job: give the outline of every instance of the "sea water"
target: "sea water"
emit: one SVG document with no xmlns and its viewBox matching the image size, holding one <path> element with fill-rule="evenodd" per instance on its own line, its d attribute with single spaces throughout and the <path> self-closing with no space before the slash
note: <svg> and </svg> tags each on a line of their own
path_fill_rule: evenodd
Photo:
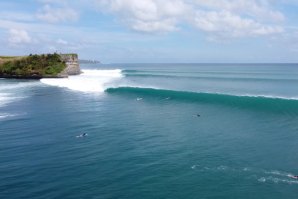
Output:
<svg viewBox="0 0 298 199">
<path fill-rule="evenodd" d="M 81 65 L 84 73 L 64 79 L 20 80 L 0 79 L 0 198 L 166 198 L 296 198 L 298 193 L 298 180 L 290 177 L 298 174 L 298 65 L 292 64 L 126 64 L 88 65 Z M 88 136 L 78 136 L 86 132 Z"/>
</svg>

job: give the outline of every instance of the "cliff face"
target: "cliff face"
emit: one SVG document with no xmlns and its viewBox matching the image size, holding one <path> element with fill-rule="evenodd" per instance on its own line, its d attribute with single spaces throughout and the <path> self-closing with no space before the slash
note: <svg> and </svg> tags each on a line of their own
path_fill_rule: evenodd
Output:
<svg viewBox="0 0 298 199">
<path fill-rule="evenodd" d="M 62 77 L 63 77 L 71 75 L 79 75 L 81 72 L 79 64 L 78 55 L 76 54 L 60 54 L 61 60 L 65 62 L 66 64 L 66 68 L 58 75 Z"/>
</svg>

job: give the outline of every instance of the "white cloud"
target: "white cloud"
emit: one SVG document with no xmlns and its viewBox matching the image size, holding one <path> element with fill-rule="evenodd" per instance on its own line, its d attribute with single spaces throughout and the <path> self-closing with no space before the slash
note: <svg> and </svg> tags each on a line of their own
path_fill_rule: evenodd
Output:
<svg viewBox="0 0 298 199">
<path fill-rule="evenodd" d="M 37 13 L 37 18 L 44 21 L 51 23 L 65 22 L 70 21 L 74 21 L 78 20 L 79 16 L 78 12 L 73 9 L 69 7 L 54 8 L 47 4 Z"/>
<path fill-rule="evenodd" d="M 97 1 L 101 9 L 107 10 L 121 17 L 121 21 L 128 25 L 128 26 L 134 30 L 146 32 L 165 32 L 177 30 L 177 23 L 179 22 L 179 18 L 183 16 L 188 8 L 189 7 L 180 0 L 165 1 L 157 0 L 101 0 Z"/>
<path fill-rule="evenodd" d="M 146 32 L 168 32 L 177 30 L 183 25 L 187 24 L 193 26 L 202 31 L 216 35 L 220 34 L 229 37 L 257 36 L 278 33 L 283 31 L 281 24 L 285 17 L 281 12 L 272 9 L 269 0 L 207 0 L 140 0 L 96 0 L 101 11 L 111 13 L 117 17 L 130 28 L 137 31 Z"/>
<path fill-rule="evenodd" d="M 167 32 L 177 30 L 176 26 L 175 25 L 175 20 L 167 19 L 163 20 L 155 21 L 153 21 L 131 20 L 132 23 L 131 28 L 138 31 L 149 32 Z"/>
<path fill-rule="evenodd" d="M 63 45 L 67 45 L 68 43 L 68 42 L 62 39 L 59 39 L 55 42 L 58 44 Z"/>
<path fill-rule="evenodd" d="M 231 12 L 225 11 L 215 12 L 217 11 L 197 11 L 193 19 L 193 22 L 196 27 L 206 32 L 213 33 L 226 37 L 232 37 L 253 36 L 264 35 L 283 32 L 283 30 L 281 27 L 277 26 L 263 25 L 251 19 L 245 18 L 241 18 L 240 16 L 232 14 Z"/>
<path fill-rule="evenodd" d="M 267 21 L 267 20 L 276 22 L 279 21 L 283 21 L 285 17 L 284 16 L 281 12 L 272 9 L 268 0 L 228 0 L 230 1 L 224 0 L 195 0 L 196 4 L 205 8 L 220 11 L 229 11 L 235 14 L 243 15 L 243 14 L 254 18 L 256 17 L 260 20 L 262 20 Z"/>
<path fill-rule="evenodd" d="M 10 45 L 14 45 L 27 44 L 32 42 L 32 40 L 28 33 L 27 32 L 27 31 L 20 29 L 10 29 L 9 32 L 9 36 L 8 41 Z"/>
</svg>

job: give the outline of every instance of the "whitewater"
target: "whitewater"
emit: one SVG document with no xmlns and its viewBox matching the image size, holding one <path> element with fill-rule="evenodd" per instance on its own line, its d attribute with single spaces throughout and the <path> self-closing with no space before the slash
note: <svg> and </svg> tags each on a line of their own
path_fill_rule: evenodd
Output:
<svg viewBox="0 0 298 199">
<path fill-rule="evenodd" d="M 129 90 L 132 92 L 139 92 L 142 88 L 144 92 L 151 89 L 160 93 L 165 92 L 189 93 L 200 95 L 210 95 L 214 94 L 215 95 L 254 98 L 262 98 L 292 100 L 298 100 L 298 95 L 291 96 L 275 92 L 265 94 L 248 91 L 246 91 L 246 88 L 241 88 L 241 92 L 231 92 L 231 90 L 220 90 L 216 89 L 215 91 L 210 90 L 210 88 L 204 89 L 204 84 L 201 88 L 195 87 L 174 87 L 169 81 L 173 81 L 181 80 L 181 78 L 192 79 L 192 78 L 212 80 L 216 79 L 235 80 L 234 75 L 238 75 L 237 79 L 246 82 L 257 79 L 254 77 L 249 77 L 252 75 L 256 76 L 258 80 L 269 81 L 298 81 L 296 78 L 288 79 L 289 73 L 280 73 L 288 78 L 280 77 L 277 73 L 270 72 L 266 73 L 263 71 L 259 72 L 232 72 L 228 73 L 225 71 L 206 71 L 196 72 L 191 74 L 184 71 L 176 72 L 178 71 L 164 70 L 132 70 L 110 69 L 83 69 L 82 74 L 74 76 L 70 76 L 67 78 L 62 78 L 40 79 L 41 82 L 47 85 L 67 88 L 76 91 L 102 93 L 106 91 L 110 92 L 114 90 L 124 91 L 124 89 Z M 143 83 L 136 81 L 129 81 L 134 78 L 151 79 L 168 79 L 170 80 L 165 84 Z M 271 78 L 268 78 L 268 74 L 272 76 Z"/>
<path fill-rule="evenodd" d="M 64 87 L 73 90 L 85 92 L 104 92 L 105 89 L 109 87 L 113 86 L 113 84 L 117 83 L 117 80 L 120 80 L 123 76 L 120 69 L 108 70 L 97 70 L 93 69 L 89 70 L 85 69 L 86 70 L 82 70 L 82 74 L 75 76 L 70 76 L 66 78 L 41 79 L 40 81 L 45 84 L 53 86 Z"/>
<path fill-rule="evenodd" d="M 81 63 L 82 74 L 61 79 L 22 80 L 0 79 L 0 171 L 0 198 L 128 198 L 223 198 L 264 199 L 297 198 L 298 181 L 293 176 L 298 175 L 297 163 L 298 137 L 298 94 L 297 90 L 298 78 L 298 66 L 294 64 L 110 64 L 90 65 Z M 78 138 L 82 133 L 88 133 L 86 137 Z"/>
</svg>

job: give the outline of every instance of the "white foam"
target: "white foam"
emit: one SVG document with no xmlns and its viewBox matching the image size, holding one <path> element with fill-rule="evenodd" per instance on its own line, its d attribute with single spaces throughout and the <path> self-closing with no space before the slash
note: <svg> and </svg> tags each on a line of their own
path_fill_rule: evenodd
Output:
<svg viewBox="0 0 298 199">
<path fill-rule="evenodd" d="M 104 92 L 107 87 L 112 86 L 115 81 L 119 80 L 123 76 L 120 69 L 115 69 L 113 70 L 82 70 L 83 73 L 79 75 L 75 76 L 70 76 L 66 78 L 41 79 L 40 81 L 45 84 L 53 86 L 64 87 L 73 90 L 85 92 Z"/>
<path fill-rule="evenodd" d="M 279 171 L 275 170 L 271 171 L 265 171 L 266 174 L 269 174 L 281 176 L 285 176 L 290 177 L 288 176 L 293 176 L 293 174 L 286 172 Z"/>
<path fill-rule="evenodd" d="M 218 170 L 227 170 L 229 168 L 227 166 L 221 165 L 222 166 L 218 166 L 217 169 Z"/>
<path fill-rule="evenodd" d="M 249 171 L 251 169 L 246 167 L 242 169 L 244 170 L 242 171 Z"/>
<path fill-rule="evenodd" d="M 192 164 L 191 169 L 194 169 L 198 166 L 200 165 L 193 165 Z"/>
<path fill-rule="evenodd" d="M 6 106 L 6 105 L 10 103 L 18 100 L 23 98 L 25 97 L 20 97 L 12 95 L 14 94 L 4 93 L 0 93 L 0 107 Z"/>
<path fill-rule="evenodd" d="M 15 90 L 25 89 L 28 88 L 43 85 L 38 81 L 30 81 L 28 82 L 18 82 L 8 83 L 4 85 L 1 84 L 0 87 L 0 92 L 5 92 Z"/>
<path fill-rule="evenodd" d="M 1 82 L 0 87 L 0 107 L 6 106 L 6 105 L 15 101 L 17 101 L 26 97 L 27 97 L 28 94 L 27 89 L 33 87 L 40 85 L 43 85 L 38 81 L 27 81 L 23 82 Z"/>
<path fill-rule="evenodd" d="M 236 95 L 234 96 L 247 97 L 252 97 L 259 98 L 257 97 L 264 98 L 276 99 L 291 100 L 298 100 L 298 99 L 297 95 L 296 97 L 283 96 L 275 95 L 255 95 L 245 94 L 243 95 Z"/>
<path fill-rule="evenodd" d="M 8 103 L 11 99 L 12 98 L 8 96 L 8 93 L 0 93 L 0 107 L 3 106 Z"/>
<path fill-rule="evenodd" d="M 276 184 L 282 183 L 289 184 L 298 184 L 298 181 L 297 180 L 293 180 L 278 178 L 270 176 L 268 177 L 262 177 L 257 180 L 260 182 L 272 182 Z"/>
<path fill-rule="evenodd" d="M 0 113 L 0 119 L 4 119 L 9 117 L 13 117 L 17 115 L 12 114 L 2 113 Z"/>
<path fill-rule="evenodd" d="M 264 177 L 262 177 L 257 180 L 260 182 L 266 182 L 266 178 Z"/>
<path fill-rule="evenodd" d="M 287 184 L 297 184 L 298 186 L 298 180 L 295 178 L 294 180 L 294 175 L 288 172 L 273 170 L 267 171 L 262 169 L 245 167 L 243 168 L 235 168 L 222 165 L 215 167 L 209 167 L 205 166 L 201 167 L 200 165 L 192 165 L 190 168 L 194 170 L 195 168 L 197 171 L 206 172 L 204 171 L 213 172 L 219 172 L 217 171 L 224 172 L 235 172 L 244 174 L 244 172 L 248 175 L 256 179 L 258 182 L 263 183 Z"/>
<path fill-rule="evenodd" d="M 258 94 L 248 94 L 250 93 L 245 94 L 237 93 L 221 92 L 204 91 L 197 92 L 195 93 L 211 94 L 224 95 L 240 97 L 244 97 L 259 98 L 265 98 L 274 99 L 291 100 L 298 100 L 298 96 L 291 96 L 275 95 L 270 95 L 264 94 L 266 95 Z M 190 92 L 195 92 L 193 91 L 187 91 Z"/>
</svg>

